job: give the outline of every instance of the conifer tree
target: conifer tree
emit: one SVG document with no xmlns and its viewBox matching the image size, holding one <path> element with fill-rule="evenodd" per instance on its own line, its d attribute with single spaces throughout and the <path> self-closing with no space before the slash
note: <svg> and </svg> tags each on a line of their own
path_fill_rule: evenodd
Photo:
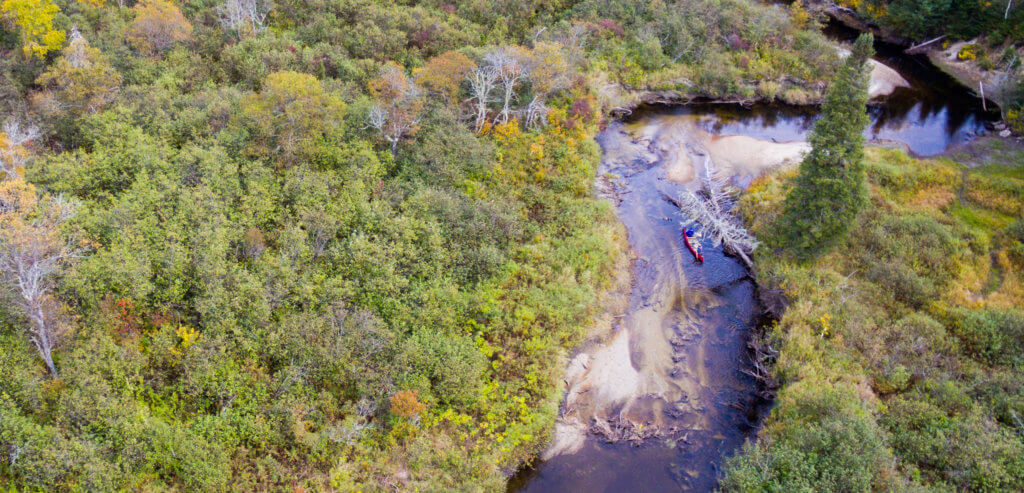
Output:
<svg viewBox="0 0 1024 493">
<path fill-rule="evenodd" d="M 813 148 L 801 163 L 794 187 L 786 197 L 780 226 L 783 242 L 800 256 L 806 256 L 822 251 L 844 238 L 850 226 L 867 201 L 867 188 L 863 162 L 864 128 L 869 122 L 866 110 L 869 75 L 867 62 L 873 54 L 873 38 L 869 33 L 858 38 L 850 54 L 837 72 L 826 94 L 821 117 L 815 124 L 809 139 Z"/>
</svg>

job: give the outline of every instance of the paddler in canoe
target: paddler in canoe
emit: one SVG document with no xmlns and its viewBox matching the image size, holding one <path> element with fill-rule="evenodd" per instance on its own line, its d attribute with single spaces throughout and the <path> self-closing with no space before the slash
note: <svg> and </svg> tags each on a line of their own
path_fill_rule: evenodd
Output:
<svg viewBox="0 0 1024 493">
<path fill-rule="evenodd" d="M 695 258 L 697 262 L 703 263 L 704 259 L 702 252 L 702 247 L 699 240 L 699 237 L 695 236 L 695 232 L 689 228 L 684 231 L 684 242 Z M 694 240 L 691 242 L 691 238 Z"/>
</svg>

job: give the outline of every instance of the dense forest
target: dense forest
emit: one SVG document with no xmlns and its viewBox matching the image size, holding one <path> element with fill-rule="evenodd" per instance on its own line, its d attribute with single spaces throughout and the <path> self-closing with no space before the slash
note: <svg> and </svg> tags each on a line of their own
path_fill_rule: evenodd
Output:
<svg viewBox="0 0 1024 493">
<path fill-rule="evenodd" d="M 406 0 L 0 0 L 0 446 L 0 486 L 17 490 L 501 490 L 508 476 L 544 448 L 558 411 L 565 355 L 583 339 L 628 248 L 611 206 L 591 193 L 601 150 L 593 139 L 610 112 L 652 98 L 819 103 L 842 60 L 820 31 L 820 19 L 800 6 L 769 6 L 749 0 Z M 763 253 L 756 258 L 759 279 L 776 279 L 789 307 L 768 337 L 778 349 L 779 406 L 760 439 L 732 462 L 723 487 L 739 489 L 887 489 L 914 484 L 967 489 L 1024 489 L 1024 391 L 1020 378 L 1022 242 L 1020 168 L 992 166 L 972 172 L 949 160 L 918 162 L 897 151 L 868 150 L 871 209 L 850 220 L 862 233 L 813 258 Z M 757 234 L 771 239 L 767 221 L 779 214 L 789 174 L 774 174 L 756 183 L 742 204 Z M 958 38 L 976 35 L 947 5 L 911 36 L 947 29 Z M 1002 39 L 1020 38 L 1020 8 L 1000 20 L 991 4 L 979 8 Z M 866 251 L 894 261 L 872 269 L 859 269 Z M 901 29 L 901 11 L 894 3 L 886 15 Z"/>
</svg>

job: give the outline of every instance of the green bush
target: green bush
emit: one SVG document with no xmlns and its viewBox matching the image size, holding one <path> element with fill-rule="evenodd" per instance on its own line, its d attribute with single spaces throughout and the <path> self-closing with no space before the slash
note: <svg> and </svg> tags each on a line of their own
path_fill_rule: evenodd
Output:
<svg viewBox="0 0 1024 493">
<path fill-rule="evenodd" d="M 484 371 L 489 366 L 484 356 L 477 348 L 471 339 L 465 336 L 448 336 L 429 330 L 419 330 L 406 340 L 401 354 L 402 366 L 407 368 L 407 378 L 412 382 L 425 381 L 429 386 L 426 390 L 436 397 L 440 404 L 446 406 L 467 404 L 477 397 L 480 388 L 483 384 Z"/>
<path fill-rule="evenodd" d="M 889 430 L 894 449 L 903 462 L 917 467 L 925 483 L 940 488 L 952 486 L 959 490 L 979 491 L 1020 490 L 1024 485 L 1024 444 L 1010 431 L 998 427 L 976 409 L 969 407 L 963 410 L 949 411 L 942 409 L 942 400 L 930 400 L 927 395 L 912 394 L 891 400 L 880 422 Z"/>
<path fill-rule="evenodd" d="M 741 454 L 729 460 L 727 464 L 728 473 L 720 485 L 723 491 L 757 492 L 762 491 L 838 491 L 865 492 L 884 487 L 883 478 L 893 459 L 886 442 L 886 434 L 879 427 L 871 413 L 862 407 L 858 397 L 849 389 L 824 385 L 804 388 L 796 396 L 780 396 L 781 403 L 771 418 L 775 423 L 762 433 L 763 438 L 759 442 L 746 444 Z"/>
<path fill-rule="evenodd" d="M 916 308 L 920 308 L 937 297 L 943 287 L 955 277 L 966 246 L 950 229 L 929 216 L 913 214 L 907 215 L 889 215 L 870 213 L 864 215 L 855 234 L 851 238 L 851 247 L 859 259 L 867 277 L 891 292 L 896 299 Z"/>
<path fill-rule="evenodd" d="M 970 355 L 989 364 L 1021 367 L 1024 362 L 1024 352 L 1016 350 L 1024 343 L 1024 313 L 1015 311 L 979 310 L 956 309 L 949 314 L 949 325 L 952 332 L 960 338 Z"/>
</svg>

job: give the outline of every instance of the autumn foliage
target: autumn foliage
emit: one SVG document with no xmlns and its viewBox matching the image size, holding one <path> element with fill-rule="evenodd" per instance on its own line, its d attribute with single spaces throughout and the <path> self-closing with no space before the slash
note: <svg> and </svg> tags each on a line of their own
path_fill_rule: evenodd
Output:
<svg viewBox="0 0 1024 493">
<path fill-rule="evenodd" d="M 462 82 L 471 69 L 475 67 L 475 63 L 464 54 L 454 51 L 450 51 L 430 59 L 424 67 L 415 74 L 418 82 L 433 92 L 442 96 L 448 101 L 457 102 Z"/>
<path fill-rule="evenodd" d="M 418 399 L 418 393 L 413 390 L 404 390 L 396 393 L 389 398 L 392 414 L 401 418 L 408 419 L 412 419 L 420 415 L 426 408 L 425 404 L 421 403 Z"/>
<path fill-rule="evenodd" d="M 115 98 L 120 88 L 121 76 L 109 63 L 99 50 L 90 46 L 87 40 L 73 29 L 70 43 L 63 51 L 61 57 L 35 81 L 44 90 L 34 96 L 33 101 L 44 114 L 74 117 L 94 113 L 102 109 Z"/>
<path fill-rule="evenodd" d="M 251 152 L 266 152 L 282 156 L 286 163 L 290 163 L 319 137 L 341 128 L 341 119 L 345 106 L 337 96 L 325 90 L 318 79 L 312 75 L 286 71 L 271 73 L 265 80 L 261 93 L 248 96 L 242 105 L 242 113 L 252 128 L 254 137 L 250 143 Z"/>
<path fill-rule="evenodd" d="M 58 48 L 65 40 L 65 32 L 53 28 L 53 19 L 61 9 L 50 0 L 1 0 L 0 5 L 0 19 L 6 24 L 13 27 L 18 31 L 22 46 L 22 52 L 25 57 L 43 57 L 49 52 Z"/>
<path fill-rule="evenodd" d="M 377 103 L 371 108 L 367 118 L 369 125 L 377 130 L 390 145 L 393 154 L 396 150 L 400 141 L 404 138 L 415 134 L 418 130 L 425 103 L 424 92 L 420 86 L 408 76 L 402 68 L 393 62 L 389 62 L 384 67 L 378 77 L 370 81 L 368 87 L 370 94 L 374 96 Z"/>
<path fill-rule="evenodd" d="M 150 56 L 160 55 L 177 43 L 191 39 L 192 26 L 178 8 L 168 0 L 144 0 L 133 8 L 136 16 L 127 35 L 127 39 L 132 46 L 141 53 Z"/>
<path fill-rule="evenodd" d="M 60 267 L 77 253 L 74 245 L 66 242 L 58 228 L 74 214 L 74 205 L 58 197 L 40 196 L 35 187 L 17 176 L 0 182 L 0 289 L 12 299 L 20 315 L 28 320 L 27 328 L 28 336 L 52 374 L 56 377 L 57 371 L 51 352 L 62 344 L 65 334 L 70 330 L 64 308 L 53 295 L 53 277 Z"/>
</svg>

